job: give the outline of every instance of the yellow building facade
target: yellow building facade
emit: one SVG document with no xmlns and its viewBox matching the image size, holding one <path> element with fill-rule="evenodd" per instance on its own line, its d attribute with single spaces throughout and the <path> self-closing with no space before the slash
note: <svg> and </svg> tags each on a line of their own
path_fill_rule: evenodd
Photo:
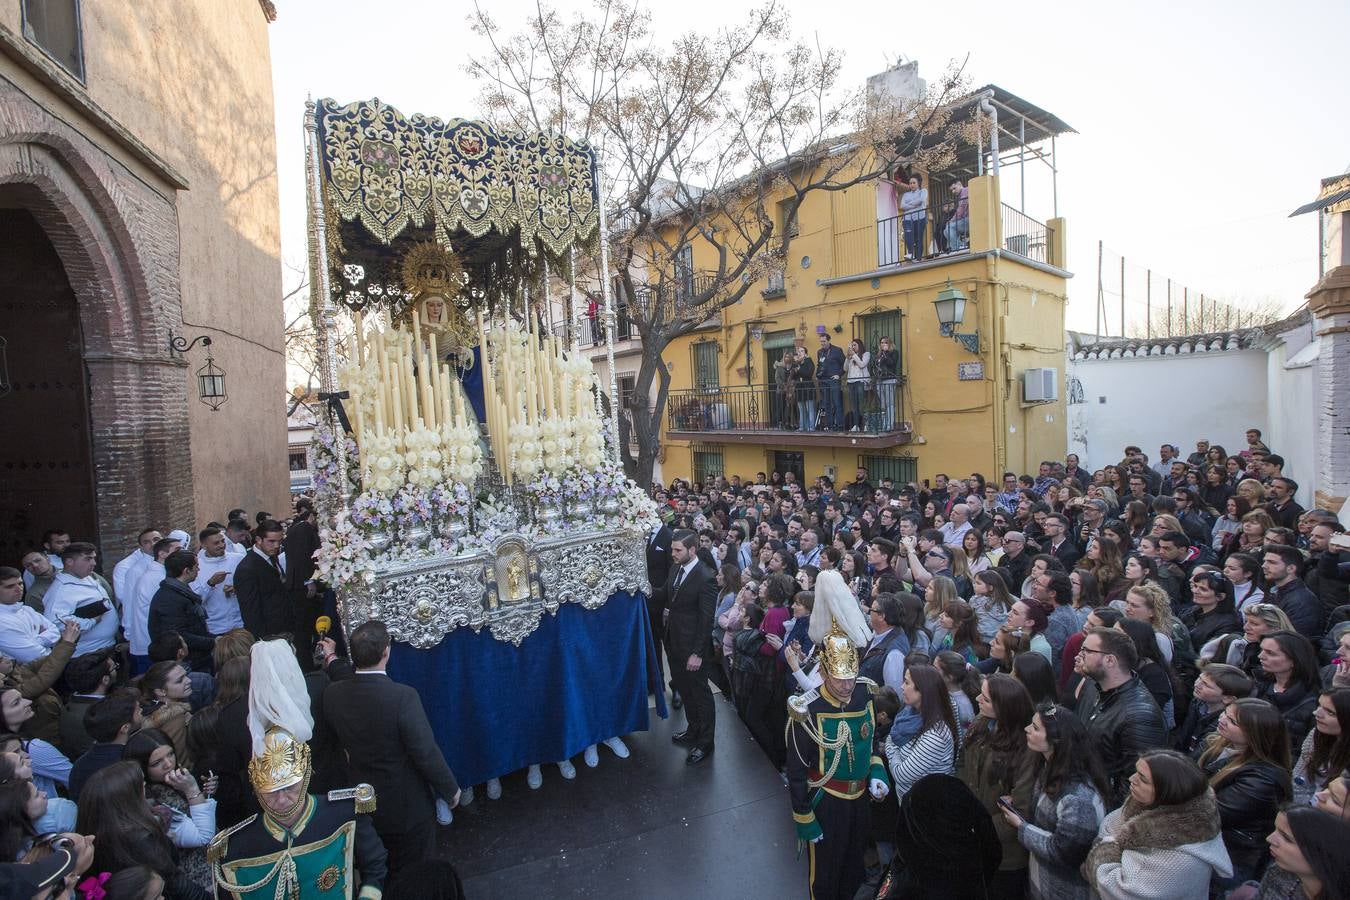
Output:
<svg viewBox="0 0 1350 900">
<path fill-rule="evenodd" d="M 842 192 L 809 194 L 798 211 L 781 281 L 757 283 L 737 304 L 669 346 L 663 358 L 672 378 L 662 434 L 660 469 L 663 478 L 753 477 L 759 472 L 792 469 L 809 480 L 826 473 L 852 481 L 855 466 L 866 465 L 873 481 L 889 476 L 900 482 L 931 480 L 938 472 L 961 478 L 975 471 L 995 478 L 1005 470 L 1034 473 L 1041 459 L 1062 459 L 1066 448 L 1063 341 L 1067 280 L 1064 219 L 1051 216 L 1038 222 L 1001 197 L 1001 177 L 988 165 L 983 174 L 939 173 L 933 193 L 919 259 L 906 259 L 902 228 L 878 194 L 890 185 L 865 182 Z M 847 422 L 860 430 L 799 432 L 785 430 L 793 415 L 774 386 L 773 362 L 788 348 L 801 345 L 815 361 L 820 327 L 842 351 L 856 336 L 875 357 L 880 335 L 891 336 L 901 355 L 894 427 L 884 427 L 874 397 L 863 401 L 864 414 Z M 946 243 L 946 220 L 953 216 L 942 190 L 957 176 L 968 186 L 968 239 Z M 942 329 L 934 302 L 950 286 L 967 297 L 963 321 L 953 329 Z M 716 268 L 694 244 L 693 268 Z"/>
</svg>

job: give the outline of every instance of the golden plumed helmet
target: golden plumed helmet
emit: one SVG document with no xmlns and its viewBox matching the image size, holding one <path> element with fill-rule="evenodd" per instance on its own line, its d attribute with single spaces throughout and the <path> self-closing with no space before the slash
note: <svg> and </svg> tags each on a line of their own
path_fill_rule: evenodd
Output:
<svg viewBox="0 0 1350 900">
<path fill-rule="evenodd" d="M 820 649 L 819 654 L 822 668 L 826 675 L 839 679 L 852 679 L 857 677 L 859 669 L 858 653 L 851 638 L 845 633 L 836 620 L 832 620 L 831 626 L 819 644 Z"/>
<path fill-rule="evenodd" d="M 260 794 L 273 793 L 307 781 L 311 773 L 311 756 L 308 744 L 295 738 L 291 733 L 274 725 L 266 731 L 261 750 L 255 753 L 248 766 L 249 778 L 255 790 Z"/>
</svg>

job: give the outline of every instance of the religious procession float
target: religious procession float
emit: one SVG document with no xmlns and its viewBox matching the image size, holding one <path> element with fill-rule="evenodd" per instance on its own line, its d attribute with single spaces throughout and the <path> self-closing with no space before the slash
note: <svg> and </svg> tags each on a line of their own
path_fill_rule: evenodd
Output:
<svg viewBox="0 0 1350 900">
<path fill-rule="evenodd" d="M 653 501 L 624 475 L 616 445 L 618 405 L 612 350 L 614 322 L 596 153 L 560 135 L 507 133 L 476 122 L 405 115 L 378 100 L 341 104 L 324 99 L 307 105 L 306 130 L 310 260 L 326 421 L 316 430 L 316 496 L 320 521 L 319 577 L 335 590 L 347 630 L 375 617 L 387 625 L 396 641 L 389 671 L 434 696 L 427 709 L 461 783 L 471 784 L 535 762 L 566 758 L 590 743 L 646 725 L 646 674 L 654 661 L 641 594 L 647 591 L 644 544 L 657 521 Z M 609 384 L 599 385 L 592 362 L 578 347 L 586 304 L 578 300 L 583 286 L 603 293 Z M 612 688 L 598 706 L 584 699 L 581 671 L 631 684 Z M 514 713 L 535 737 L 519 737 L 507 749 L 464 746 L 499 743 L 501 727 Z M 580 259 L 596 261 L 594 285 L 577 283 Z M 485 711 L 497 720 L 489 732 L 475 724 Z"/>
</svg>

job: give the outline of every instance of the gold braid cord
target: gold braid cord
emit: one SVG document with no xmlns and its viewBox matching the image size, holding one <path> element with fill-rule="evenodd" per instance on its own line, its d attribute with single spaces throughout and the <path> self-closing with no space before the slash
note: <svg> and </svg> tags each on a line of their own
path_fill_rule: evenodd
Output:
<svg viewBox="0 0 1350 900">
<path fill-rule="evenodd" d="M 265 876 L 252 885 L 236 885 L 224 879 L 219 861 L 213 864 L 214 875 L 217 885 L 231 894 L 240 895 L 256 889 L 258 884 L 264 884 L 275 876 L 277 880 L 273 896 L 274 900 L 300 900 L 300 885 L 294 860 L 289 851 L 283 851 L 281 856 Z"/>
<path fill-rule="evenodd" d="M 824 769 L 821 780 L 808 780 L 808 787 L 812 789 L 818 788 L 832 780 L 843 754 L 847 755 L 849 769 L 855 764 L 853 735 L 851 729 L 842 726 L 840 733 L 833 739 L 826 738 L 811 722 L 808 716 L 795 720 L 822 752 L 822 756 L 829 752 L 833 753 L 828 768 Z M 792 717 L 790 718 L 785 731 L 785 741 L 790 744 L 804 766 L 809 765 L 802 758 L 795 741 L 791 740 Z"/>
</svg>

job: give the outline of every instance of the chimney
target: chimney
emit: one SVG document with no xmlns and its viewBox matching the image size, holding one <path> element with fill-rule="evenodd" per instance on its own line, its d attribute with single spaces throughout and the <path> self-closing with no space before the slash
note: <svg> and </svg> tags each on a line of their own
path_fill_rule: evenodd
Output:
<svg viewBox="0 0 1350 900">
<path fill-rule="evenodd" d="M 918 75 L 918 61 L 902 62 L 884 72 L 871 76 L 867 80 L 868 102 L 875 104 L 885 102 L 897 105 L 912 105 L 921 99 L 926 91 L 926 82 Z"/>
</svg>

